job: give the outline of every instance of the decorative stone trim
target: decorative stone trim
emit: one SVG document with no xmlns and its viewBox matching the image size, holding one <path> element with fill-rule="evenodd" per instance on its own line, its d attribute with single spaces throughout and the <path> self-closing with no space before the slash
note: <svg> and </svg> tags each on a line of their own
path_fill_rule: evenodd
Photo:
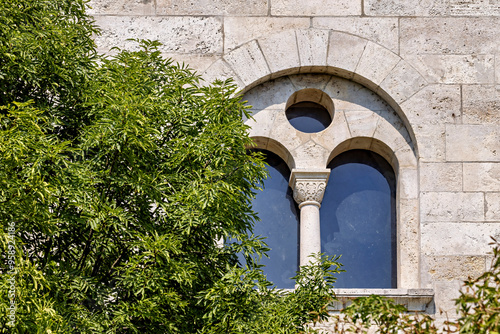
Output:
<svg viewBox="0 0 500 334">
<path fill-rule="evenodd" d="M 337 300 L 331 308 L 330 311 L 338 311 L 350 305 L 353 299 L 360 297 L 367 297 L 371 295 L 377 295 L 392 299 L 396 303 L 404 306 L 411 312 L 423 312 L 432 307 L 432 302 L 434 298 L 434 293 L 433 289 L 333 289 Z"/>
<path fill-rule="evenodd" d="M 294 200 L 299 204 L 300 214 L 300 241 L 299 262 L 301 266 L 306 265 L 311 261 L 310 256 L 321 252 L 320 223 L 320 215 L 319 210 L 331 169 L 305 169 L 303 170 L 293 169 L 291 175 L 289 183 L 293 190 Z"/>
<path fill-rule="evenodd" d="M 318 207 L 319 207 L 324 195 L 330 172 L 330 169 L 312 170 L 301 170 L 293 169 L 291 175 L 289 184 L 293 190 L 293 196 L 295 201 L 299 204 L 300 209 L 302 205 L 311 204 L 306 202 L 315 202 Z"/>
</svg>

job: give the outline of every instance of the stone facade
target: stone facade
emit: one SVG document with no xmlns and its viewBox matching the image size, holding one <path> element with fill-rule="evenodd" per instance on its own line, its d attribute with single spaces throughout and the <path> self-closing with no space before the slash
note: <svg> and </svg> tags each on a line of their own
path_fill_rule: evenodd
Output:
<svg viewBox="0 0 500 334">
<path fill-rule="evenodd" d="M 496 0 L 245 0 L 136 0 L 130 1 L 92 0 L 90 10 L 103 31 L 96 39 L 99 50 L 106 53 L 114 46 L 133 47 L 128 38 L 158 39 L 163 45 L 161 50 L 165 56 L 190 65 L 208 81 L 233 77 L 252 107 L 253 119 L 246 120 L 258 146 L 280 155 L 292 169 L 324 169 L 331 159 L 346 150 L 360 148 L 378 152 L 393 166 L 397 177 L 398 290 L 383 293 L 403 300 L 410 290 L 413 296 L 433 294 L 432 301 L 426 305 L 426 310 L 440 317 L 440 308 L 452 316 L 455 308 L 452 299 L 456 297 L 462 280 L 479 274 L 489 266 L 489 236 L 500 237 L 500 60 L 500 1 Z M 320 91 L 332 100 L 332 124 L 324 131 L 314 134 L 301 133 L 290 126 L 284 114 L 290 97 L 311 89 Z M 322 99 L 309 94 L 305 100 Z M 348 299 L 348 291 L 341 294 Z"/>
</svg>

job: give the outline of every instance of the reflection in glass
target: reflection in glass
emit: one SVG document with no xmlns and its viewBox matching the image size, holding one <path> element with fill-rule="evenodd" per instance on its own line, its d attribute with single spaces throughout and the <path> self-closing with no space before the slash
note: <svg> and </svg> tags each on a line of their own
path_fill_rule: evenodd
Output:
<svg viewBox="0 0 500 334">
<path fill-rule="evenodd" d="M 309 133 L 314 133 L 319 132 L 327 128 L 332 121 L 331 116 L 327 109 L 321 105 L 317 103 L 304 101 L 294 104 L 287 108 L 286 113 L 287 119 L 294 128 L 302 132 Z"/>
<path fill-rule="evenodd" d="M 295 282 L 289 278 L 294 277 L 298 268 L 298 230 L 299 226 L 298 209 L 293 199 L 292 190 L 288 187 L 288 182 L 290 175 L 290 171 L 284 161 L 278 156 L 268 151 L 262 151 L 266 156 L 266 162 L 268 166 L 269 177 L 264 182 L 264 190 L 257 192 L 256 198 L 252 201 L 253 209 L 258 215 L 261 220 L 255 224 L 254 231 L 254 235 L 261 235 L 266 237 L 265 241 L 271 250 L 268 252 L 269 258 L 263 257 L 260 263 L 265 265 L 264 272 L 269 280 L 275 284 L 278 288 L 294 288 Z"/>
<path fill-rule="evenodd" d="M 390 165 L 380 156 L 372 152 L 361 150 L 353 150 L 344 153 L 335 158 L 329 165 L 331 172 L 320 211 L 322 251 L 329 255 L 342 254 L 340 262 L 344 264 L 345 273 L 340 273 L 335 288 L 396 288 L 397 283 L 396 268 L 396 241 L 395 178 L 394 173 Z"/>
</svg>

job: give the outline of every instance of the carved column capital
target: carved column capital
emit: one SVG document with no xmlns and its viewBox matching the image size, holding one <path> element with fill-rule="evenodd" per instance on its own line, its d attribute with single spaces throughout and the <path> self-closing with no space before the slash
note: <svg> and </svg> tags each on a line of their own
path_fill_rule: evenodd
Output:
<svg viewBox="0 0 500 334">
<path fill-rule="evenodd" d="M 313 204 L 319 207 L 323 198 L 330 172 L 330 169 L 306 169 L 302 170 L 293 169 L 291 175 L 289 184 L 293 191 L 294 200 L 299 204 L 299 208 L 306 204 Z"/>
</svg>

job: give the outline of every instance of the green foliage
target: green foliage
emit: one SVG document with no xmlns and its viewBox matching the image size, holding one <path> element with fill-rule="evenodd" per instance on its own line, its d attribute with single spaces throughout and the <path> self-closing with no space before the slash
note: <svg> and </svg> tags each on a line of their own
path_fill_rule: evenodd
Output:
<svg viewBox="0 0 500 334">
<path fill-rule="evenodd" d="M 255 262 L 267 249 L 261 238 L 249 236 L 256 218 L 250 207 L 253 193 L 266 175 L 261 156 L 246 149 L 253 145 L 241 118 L 247 111 L 230 80 L 203 86 L 199 78 L 187 68 L 162 58 L 155 42 L 143 41 L 138 52 L 120 51 L 114 58 L 101 58 L 96 55 L 92 34 L 98 33 L 81 0 L 7 0 L 0 3 L 0 186 L 1 256 L 0 333 L 297 333 L 308 331 L 307 323 L 324 319 L 333 296 L 330 289 L 340 266 L 335 258 L 323 258 L 297 274 L 297 290 L 290 293 L 273 289 Z M 14 328 L 9 324 L 10 290 L 13 278 L 15 282 L 16 319 Z M 237 252 L 242 252 L 249 261 L 244 269 L 237 261 Z M 235 240 L 220 246 L 218 240 Z"/>
<path fill-rule="evenodd" d="M 219 282 L 205 292 L 201 302 L 209 312 L 205 316 L 207 322 L 201 333 L 252 333 L 256 334 L 267 333 L 271 334 L 306 333 L 316 333 L 309 325 L 324 320 L 328 317 L 327 307 L 334 299 L 331 289 L 335 280 L 334 274 L 341 272 L 337 257 L 316 257 L 306 266 L 301 267 L 301 271 L 294 278 L 297 283 L 296 287 L 293 291 L 279 290 L 269 287 L 271 283 L 266 280 L 261 270 L 253 270 L 234 268 Z"/>
<path fill-rule="evenodd" d="M 479 277 L 465 282 L 465 286 L 460 293 L 460 297 L 456 300 L 460 317 L 459 317 L 457 326 L 460 333 L 473 333 L 484 334 L 482 333 L 496 334 L 500 333 L 500 244 L 497 240 L 493 239 L 494 248 L 493 249 L 493 260 L 491 268 Z"/>
<path fill-rule="evenodd" d="M 448 321 L 438 330 L 433 320 L 429 315 L 421 314 L 410 314 L 404 306 L 395 304 L 392 300 L 375 295 L 355 299 L 352 304 L 342 311 L 343 317 L 337 319 L 336 327 L 339 333 L 351 332 L 358 333 L 368 333 L 370 326 L 377 326 L 379 333 L 416 333 L 429 334 L 438 333 L 496 334 L 500 333 L 500 243 L 493 238 L 493 258 L 491 268 L 479 277 L 466 281 L 458 299 L 456 299 L 458 314 L 457 320 Z"/>
<path fill-rule="evenodd" d="M 98 33 L 90 17 L 85 14 L 85 0 L 1 0 L 0 8 L 0 105 L 6 105 L 15 101 L 22 102 L 33 99 L 39 107 L 56 109 L 63 113 L 70 111 L 77 101 L 75 100 L 81 92 L 79 87 L 88 80 L 89 72 L 93 67 L 96 54 L 92 35 Z"/>
</svg>

